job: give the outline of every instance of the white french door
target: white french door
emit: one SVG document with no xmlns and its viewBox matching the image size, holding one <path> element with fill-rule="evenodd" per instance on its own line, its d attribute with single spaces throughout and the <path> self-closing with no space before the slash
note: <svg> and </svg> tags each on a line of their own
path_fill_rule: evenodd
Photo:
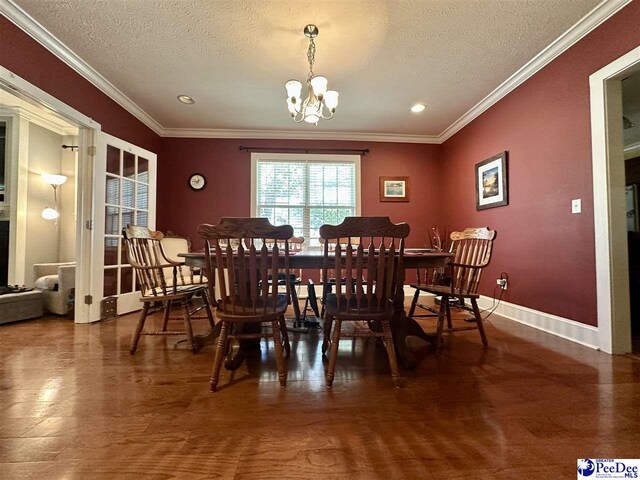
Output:
<svg viewBox="0 0 640 480">
<path fill-rule="evenodd" d="M 128 224 L 146 226 L 155 230 L 156 212 L 156 187 L 157 155 L 149 151 L 104 133 L 100 133 L 98 138 L 94 176 L 94 191 L 95 199 L 93 249 L 94 253 L 93 302 L 92 312 L 98 314 L 102 298 L 117 296 L 118 314 L 124 314 L 141 308 L 139 287 L 133 270 L 128 261 L 122 237 L 122 229 Z"/>
</svg>

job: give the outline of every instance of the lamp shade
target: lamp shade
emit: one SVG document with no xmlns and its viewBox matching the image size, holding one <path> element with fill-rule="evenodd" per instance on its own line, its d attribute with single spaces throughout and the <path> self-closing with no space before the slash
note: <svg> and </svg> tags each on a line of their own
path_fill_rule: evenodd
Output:
<svg viewBox="0 0 640 480">
<path fill-rule="evenodd" d="M 316 96 L 324 96 L 327 91 L 327 85 L 328 81 L 327 81 L 326 77 L 320 76 L 314 76 L 310 82 L 314 92 Z"/>
<path fill-rule="evenodd" d="M 338 97 L 339 95 L 337 91 L 330 90 L 325 93 L 324 98 L 324 102 L 327 108 L 331 109 L 335 109 L 337 107 L 338 103 Z"/>
<path fill-rule="evenodd" d="M 43 218 L 47 220 L 54 220 L 58 218 L 59 214 L 55 209 L 51 208 L 46 208 L 41 212 L 42 218 Z"/>
<path fill-rule="evenodd" d="M 54 174 L 42 173 L 41 178 L 47 183 L 53 186 L 53 185 L 58 186 L 64 184 L 68 178 L 64 175 L 58 175 Z"/>
<path fill-rule="evenodd" d="M 289 98 L 294 97 L 298 97 L 298 99 L 301 95 L 302 87 L 302 83 L 296 80 L 289 80 L 285 85 L 286 90 Z"/>
</svg>

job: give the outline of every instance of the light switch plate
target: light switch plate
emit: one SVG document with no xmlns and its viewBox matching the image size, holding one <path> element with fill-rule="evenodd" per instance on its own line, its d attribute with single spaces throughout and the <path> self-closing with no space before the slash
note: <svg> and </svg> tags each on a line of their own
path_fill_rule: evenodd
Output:
<svg viewBox="0 0 640 480">
<path fill-rule="evenodd" d="M 572 202 L 572 214 L 576 214 L 581 213 L 581 199 L 573 199 Z"/>
</svg>

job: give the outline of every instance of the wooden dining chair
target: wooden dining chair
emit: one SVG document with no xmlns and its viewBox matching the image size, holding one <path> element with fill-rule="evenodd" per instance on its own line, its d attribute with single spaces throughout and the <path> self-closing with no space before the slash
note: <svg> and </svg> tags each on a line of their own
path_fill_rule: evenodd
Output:
<svg viewBox="0 0 640 480">
<path fill-rule="evenodd" d="M 127 225 L 123 230 L 123 237 L 125 242 L 128 261 L 134 269 L 141 291 L 141 296 L 140 300 L 143 304 L 138 323 L 133 335 L 129 352 L 134 355 L 141 335 L 182 335 L 186 334 L 190 350 L 195 353 L 198 348 L 194 341 L 191 321 L 195 312 L 191 310 L 193 295 L 201 295 L 204 309 L 211 328 L 215 328 L 207 294 L 207 283 L 185 283 L 183 269 L 189 270 L 182 262 L 178 262 L 168 259 L 162 247 L 161 242 L 163 235 L 159 232 L 154 232 L 143 226 Z M 144 332 L 144 325 L 147 317 L 152 311 L 152 306 L 157 303 L 162 304 L 164 309 L 163 326 L 162 331 Z M 181 305 L 185 331 L 167 331 L 167 323 L 171 305 Z"/>
<path fill-rule="evenodd" d="M 179 285 L 183 286 L 200 284 L 205 287 L 208 281 L 207 277 L 203 275 L 203 269 L 187 267 L 179 256 L 181 254 L 191 252 L 192 243 L 190 238 L 181 236 L 169 231 L 165 233 L 157 231 L 155 233 L 160 240 L 162 251 L 165 257 L 172 262 L 179 263 L 176 279 Z M 164 303 L 164 310 L 162 331 L 167 330 L 173 303 L 171 299 Z M 173 281 L 173 274 L 172 267 L 168 267 L 163 270 L 165 279 L 170 286 Z M 204 306 L 195 309 L 192 313 L 198 313 Z"/>
<path fill-rule="evenodd" d="M 441 345 L 445 318 L 447 322 L 447 331 L 452 332 L 478 329 L 480 333 L 483 345 L 486 349 L 488 344 L 477 302 L 479 296 L 477 290 L 483 269 L 490 263 L 496 232 L 484 227 L 482 228 L 468 228 L 461 232 L 452 232 L 450 236 L 452 242 L 450 251 L 455 254 L 454 259 L 449 263 L 445 275 L 437 271 L 427 272 L 422 284 L 420 277 L 418 283 L 410 285 L 416 290 L 409 313 L 410 317 L 414 315 L 420 292 L 430 293 L 441 297 L 437 326 L 437 345 Z M 469 299 L 474 313 L 475 326 L 453 327 L 451 321 L 450 298 L 462 300 Z"/>
<path fill-rule="evenodd" d="M 219 291 L 216 314 L 222 323 L 216 351 L 211 379 L 211 391 L 216 392 L 221 366 L 231 340 L 273 338 L 280 385 L 286 386 L 287 373 L 284 361 L 283 348 L 289 353 L 290 348 L 284 316 L 288 306 L 290 283 L 285 283 L 286 294 L 279 294 L 278 282 L 269 281 L 269 278 L 277 278 L 278 272 L 282 270 L 287 278 L 289 274 L 289 240 L 293 235 L 293 229 L 290 225 L 274 226 L 265 218 L 222 218 L 218 225 L 201 224 L 198 228 L 198 233 L 205 241 L 205 262 L 207 272 L 216 272 Z M 242 333 L 238 331 L 238 325 L 250 323 L 266 324 L 272 328 L 269 333 Z"/>
<path fill-rule="evenodd" d="M 386 348 L 394 383 L 397 387 L 399 374 L 390 325 L 394 313 L 393 300 L 396 292 L 398 272 L 403 262 L 404 240 L 408 235 L 410 229 L 408 224 L 393 224 L 388 217 L 346 217 L 340 225 L 323 225 L 320 229 L 320 237 L 324 239 L 323 278 L 328 278 L 328 270 L 335 270 L 335 288 L 331 290 L 327 282 L 323 283 L 323 301 L 325 309 L 324 338 L 322 349 L 323 354 L 331 347 L 326 377 L 326 386 L 331 389 L 334 379 L 339 343 L 342 336 L 353 337 L 374 337 L 381 338 Z M 342 332 L 342 321 L 367 321 L 370 329 L 351 332 Z M 335 245 L 332 253 L 331 244 Z"/>
</svg>

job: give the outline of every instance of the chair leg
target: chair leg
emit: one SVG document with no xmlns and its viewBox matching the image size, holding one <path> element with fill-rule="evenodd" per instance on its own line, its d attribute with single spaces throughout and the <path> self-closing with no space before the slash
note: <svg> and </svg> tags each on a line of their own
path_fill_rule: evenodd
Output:
<svg viewBox="0 0 640 480">
<path fill-rule="evenodd" d="M 474 298 L 472 298 L 471 301 L 476 321 L 481 337 L 484 348 L 488 348 L 488 342 L 484 328 L 482 318 L 477 304 L 477 300 Z"/>
<path fill-rule="evenodd" d="M 286 353 L 287 356 L 289 356 L 291 352 L 291 348 L 288 333 L 286 322 L 284 317 L 282 317 L 279 321 L 279 326 L 281 334 L 283 341 L 284 349 Z"/>
<path fill-rule="evenodd" d="M 164 305 L 163 320 L 162 331 L 166 331 L 167 329 L 169 319 L 171 311 L 172 305 L 172 300 L 167 300 Z"/>
<path fill-rule="evenodd" d="M 220 372 L 223 360 L 227 353 L 228 335 L 229 326 L 228 322 L 222 321 L 222 324 L 214 359 L 213 369 L 210 382 L 210 391 L 215 393 L 218 384 Z"/>
<path fill-rule="evenodd" d="M 194 343 L 193 333 L 191 321 L 191 317 L 189 309 L 189 302 L 186 298 L 181 302 L 182 304 L 183 316 L 187 337 L 189 348 L 192 352 L 192 353 L 196 353 L 197 349 L 196 345 Z"/>
<path fill-rule="evenodd" d="M 328 369 L 326 375 L 326 384 L 327 388 L 331 388 L 332 386 L 335 374 L 335 367 L 337 359 L 339 343 L 341 331 L 341 326 L 342 320 L 336 317 L 335 324 L 333 330 L 333 336 L 331 346 L 331 350 L 329 360 Z"/>
<path fill-rule="evenodd" d="M 142 309 L 140 313 L 139 320 L 133 335 L 130 347 L 130 354 L 133 355 L 136 353 L 138 342 L 144 327 L 145 322 L 147 317 L 150 305 L 150 302 L 144 302 Z"/>
<path fill-rule="evenodd" d="M 420 291 L 421 290 L 416 289 L 413 298 L 409 312 L 407 316 L 410 318 L 412 318 L 415 312 L 416 306 L 419 299 Z"/>
<path fill-rule="evenodd" d="M 276 320 L 272 321 L 272 327 L 276 360 L 278 371 L 279 380 L 282 387 L 286 387 L 287 372 L 284 360 L 283 351 L 282 340 L 280 328 L 280 322 L 284 323 L 284 317 L 281 317 L 280 320 Z"/>
<path fill-rule="evenodd" d="M 208 321 L 212 330 L 215 329 L 215 323 L 214 319 L 208 298 L 207 292 L 203 292 L 202 296 L 202 300 L 204 305 Z"/>
<path fill-rule="evenodd" d="M 324 355 L 328 349 L 330 345 L 331 333 L 333 321 L 333 317 L 327 314 L 324 316 L 325 320 L 323 328 L 324 330 L 322 349 L 322 354 Z"/>
<path fill-rule="evenodd" d="M 442 344 L 442 335 L 446 313 L 446 306 L 448 303 L 449 297 L 443 294 L 441 301 L 438 317 L 437 326 L 436 343 L 436 347 L 439 348 Z"/>
<path fill-rule="evenodd" d="M 452 329 L 451 311 L 449 299 L 447 299 L 446 304 L 446 311 L 447 325 L 448 329 Z"/>
<path fill-rule="evenodd" d="M 399 373 L 393 340 L 390 324 L 389 320 L 382 320 L 382 328 L 384 335 L 384 340 L 385 346 L 389 360 L 390 367 L 392 378 L 395 388 L 399 388 Z"/>
</svg>

